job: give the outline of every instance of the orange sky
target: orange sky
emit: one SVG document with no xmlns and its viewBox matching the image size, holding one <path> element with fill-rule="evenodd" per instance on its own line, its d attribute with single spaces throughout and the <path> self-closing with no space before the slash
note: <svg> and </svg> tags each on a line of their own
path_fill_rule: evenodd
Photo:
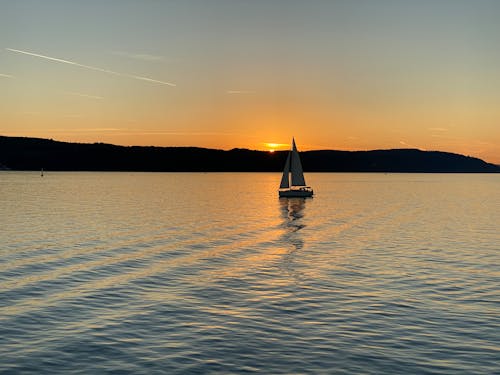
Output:
<svg viewBox="0 0 500 375">
<path fill-rule="evenodd" d="M 150 1 L 68 2 L 50 0 L 46 2 L 7 2 L 0 18 L 0 135 L 31 136 L 83 142 L 105 142 L 127 145 L 196 146 L 229 149 L 235 147 L 270 149 L 269 143 L 281 144 L 278 148 L 287 148 L 293 135 L 300 149 L 333 149 L 356 150 L 411 147 L 462 153 L 500 164 L 500 49 L 499 3 L 487 1 L 444 0 L 439 2 L 389 1 L 322 2 L 276 1 L 267 2 L 191 1 L 173 3 Z"/>
</svg>

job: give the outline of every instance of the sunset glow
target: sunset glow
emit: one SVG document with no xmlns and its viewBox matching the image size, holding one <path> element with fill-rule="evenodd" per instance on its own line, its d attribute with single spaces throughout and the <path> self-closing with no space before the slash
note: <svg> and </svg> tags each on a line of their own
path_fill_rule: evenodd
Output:
<svg viewBox="0 0 500 375">
<path fill-rule="evenodd" d="M 266 149 L 267 149 L 271 152 L 273 152 L 277 150 L 281 150 L 288 149 L 290 148 L 289 144 L 273 143 L 264 143 Z"/>
<path fill-rule="evenodd" d="M 500 93 L 495 82 L 500 82 L 500 45 L 499 3 L 488 1 L 445 0 L 438 3 L 382 0 L 366 2 L 314 1 L 310 4 L 279 2 L 229 2 L 221 0 L 206 2 L 61 2 L 49 0 L 42 2 L 5 2 L 0 18 L 0 135 L 42 137 L 66 141 L 114 143 L 124 145 L 193 146 L 223 149 L 244 148 L 263 150 L 287 150 L 293 135 L 303 151 L 317 149 L 362 150 L 396 148 L 414 148 L 462 153 L 500 164 Z"/>
</svg>

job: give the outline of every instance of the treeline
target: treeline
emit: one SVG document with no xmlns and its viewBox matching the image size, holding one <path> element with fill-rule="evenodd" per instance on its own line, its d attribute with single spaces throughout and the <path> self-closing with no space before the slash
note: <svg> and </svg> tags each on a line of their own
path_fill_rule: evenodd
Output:
<svg viewBox="0 0 500 375">
<path fill-rule="evenodd" d="M 273 172 L 282 170 L 287 155 L 286 151 L 267 152 L 242 149 L 233 149 L 228 151 L 193 147 L 161 147 L 119 146 L 101 143 L 87 144 L 62 142 L 45 139 L 0 136 L 0 169 L 29 170 L 76 171 L 139 171 L 208 172 L 216 171 L 227 172 L 239 171 L 244 172 Z M 337 151 L 329 150 L 300 152 L 305 172 L 469 172 L 496 173 L 500 172 L 500 167 L 475 158 L 452 153 L 423 151 L 412 149 L 397 149 L 391 150 L 357 151 Z"/>
</svg>

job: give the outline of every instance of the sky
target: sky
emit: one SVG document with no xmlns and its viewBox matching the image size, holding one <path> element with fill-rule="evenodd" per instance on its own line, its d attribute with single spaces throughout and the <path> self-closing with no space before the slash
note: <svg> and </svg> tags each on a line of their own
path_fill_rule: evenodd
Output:
<svg viewBox="0 0 500 375">
<path fill-rule="evenodd" d="M 500 164 L 500 0 L 313 0 L 309 1 L 281 0 L 97 0 L 76 1 L 62 0 L 0 0 L 0 135 L 40 137 L 66 141 L 111 143 L 125 145 L 194 146 L 229 149 L 237 147 L 264 150 L 288 148 L 294 135 L 300 150 L 323 149 L 356 150 L 403 148 L 457 152 Z"/>
</svg>

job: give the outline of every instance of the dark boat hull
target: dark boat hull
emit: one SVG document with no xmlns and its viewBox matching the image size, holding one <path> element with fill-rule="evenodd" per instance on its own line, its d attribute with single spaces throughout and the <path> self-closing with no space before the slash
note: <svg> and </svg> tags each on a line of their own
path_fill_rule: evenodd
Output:
<svg viewBox="0 0 500 375">
<path fill-rule="evenodd" d="M 304 188 L 302 189 L 297 189 L 279 190 L 279 197 L 312 197 L 313 195 L 313 190 L 311 189 Z"/>
</svg>

